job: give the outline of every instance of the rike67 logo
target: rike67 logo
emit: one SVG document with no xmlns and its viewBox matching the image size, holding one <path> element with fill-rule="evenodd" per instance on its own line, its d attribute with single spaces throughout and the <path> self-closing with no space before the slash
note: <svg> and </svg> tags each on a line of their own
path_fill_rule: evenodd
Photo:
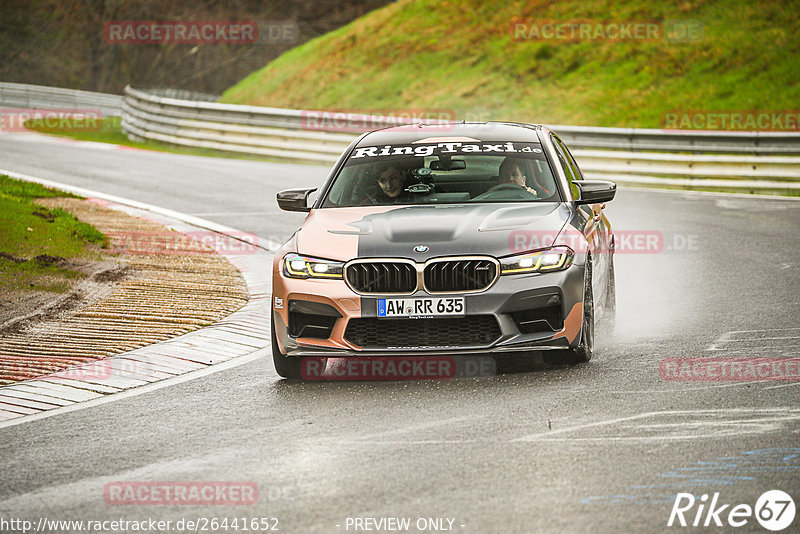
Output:
<svg viewBox="0 0 800 534">
<path fill-rule="evenodd" d="M 790 495 L 780 490 L 771 490 L 762 494 L 757 500 L 754 507 L 744 503 L 735 505 L 720 502 L 720 494 L 716 491 L 709 501 L 709 494 L 704 494 L 698 498 L 689 493 L 678 493 L 674 502 L 667 526 L 695 527 L 724 526 L 738 528 L 746 525 L 755 517 L 756 521 L 764 528 L 771 531 L 781 531 L 792 525 L 795 517 L 795 503 Z"/>
</svg>

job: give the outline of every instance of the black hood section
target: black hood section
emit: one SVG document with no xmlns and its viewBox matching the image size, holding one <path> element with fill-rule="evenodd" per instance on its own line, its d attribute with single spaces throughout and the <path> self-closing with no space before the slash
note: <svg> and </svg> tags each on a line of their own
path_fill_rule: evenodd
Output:
<svg viewBox="0 0 800 534">
<path fill-rule="evenodd" d="M 569 208 L 561 203 L 486 203 L 471 205 L 449 205 L 409 206 L 365 216 L 361 221 L 350 223 L 358 237 L 358 257 L 405 257 L 421 262 L 434 257 L 475 254 L 501 257 L 515 253 L 514 244 L 518 235 L 534 236 L 544 246 L 550 246 L 571 215 Z M 414 248 L 419 246 L 428 250 L 418 251 Z"/>
</svg>

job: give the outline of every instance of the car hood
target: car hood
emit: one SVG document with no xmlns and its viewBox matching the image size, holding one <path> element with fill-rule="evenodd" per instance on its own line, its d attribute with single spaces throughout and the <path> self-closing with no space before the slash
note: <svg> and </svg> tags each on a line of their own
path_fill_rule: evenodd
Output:
<svg viewBox="0 0 800 534">
<path fill-rule="evenodd" d="M 304 222 L 296 235 L 298 253 L 344 261 L 357 257 L 405 257 L 420 261 L 433 257 L 476 254 L 500 257 L 523 251 L 551 246 L 570 216 L 570 210 L 564 203 L 489 203 L 469 205 L 377 206 L 345 208 L 330 208 L 314 210 Z"/>
</svg>

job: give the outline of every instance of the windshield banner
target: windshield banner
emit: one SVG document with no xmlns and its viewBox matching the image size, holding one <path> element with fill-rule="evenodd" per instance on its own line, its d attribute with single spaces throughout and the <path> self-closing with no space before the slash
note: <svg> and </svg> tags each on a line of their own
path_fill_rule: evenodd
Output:
<svg viewBox="0 0 800 534">
<path fill-rule="evenodd" d="M 471 154 L 499 155 L 516 154 L 523 156 L 527 154 L 542 154 L 542 149 L 540 143 L 500 142 L 467 142 L 447 141 L 438 143 L 407 145 L 392 145 L 365 147 L 360 147 L 355 149 L 350 159 L 387 157 L 396 156 L 423 156 Z"/>
</svg>

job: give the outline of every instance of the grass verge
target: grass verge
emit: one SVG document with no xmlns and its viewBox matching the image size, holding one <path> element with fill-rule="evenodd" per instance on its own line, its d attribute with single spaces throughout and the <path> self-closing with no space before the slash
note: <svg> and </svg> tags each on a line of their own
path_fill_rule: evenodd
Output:
<svg viewBox="0 0 800 534">
<path fill-rule="evenodd" d="M 800 96 L 800 33 L 795 31 L 800 23 L 796 2 L 753 2 L 746 0 L 697 0 L 677 2 L 649 2 L 645 0 L 483 1 L 400 0 L 370 13 L 341 28 L 292 49 L 227 90 L 221 102 L 289 108 L 408 113 L 451 114 L 460 120 L 507 120 L 551 124 L 663 128 L 668 114 L 758 110 L 786 111 L 787 116 L 795 114 Z M 581 22 L 594 31 L 616 24 L 652 24 L 659 30 L 650 38 L 614 38 L 612 34 L 573 39 L 555 38 L 530 31 L 548 23 L 568 25 Z"/>
<path fill-rule="evenodd" d="M 65 192 L 49 189 L 37 184 L 23 181 L 0 175 L 0 233 L 0 293 L 23 290 L 39 290 L 62 293 L 68 289 L 72 280 L 86 276 L 70 267 L 72 260 L 88 260 L 99 259 L 100 247 L 107 246 L 107 238 L 92 226 L 81 222 L 62 209 L 49 209 L 35 204 L 34 199 L 49 197 L 78 197 Z"/>
</svg>

